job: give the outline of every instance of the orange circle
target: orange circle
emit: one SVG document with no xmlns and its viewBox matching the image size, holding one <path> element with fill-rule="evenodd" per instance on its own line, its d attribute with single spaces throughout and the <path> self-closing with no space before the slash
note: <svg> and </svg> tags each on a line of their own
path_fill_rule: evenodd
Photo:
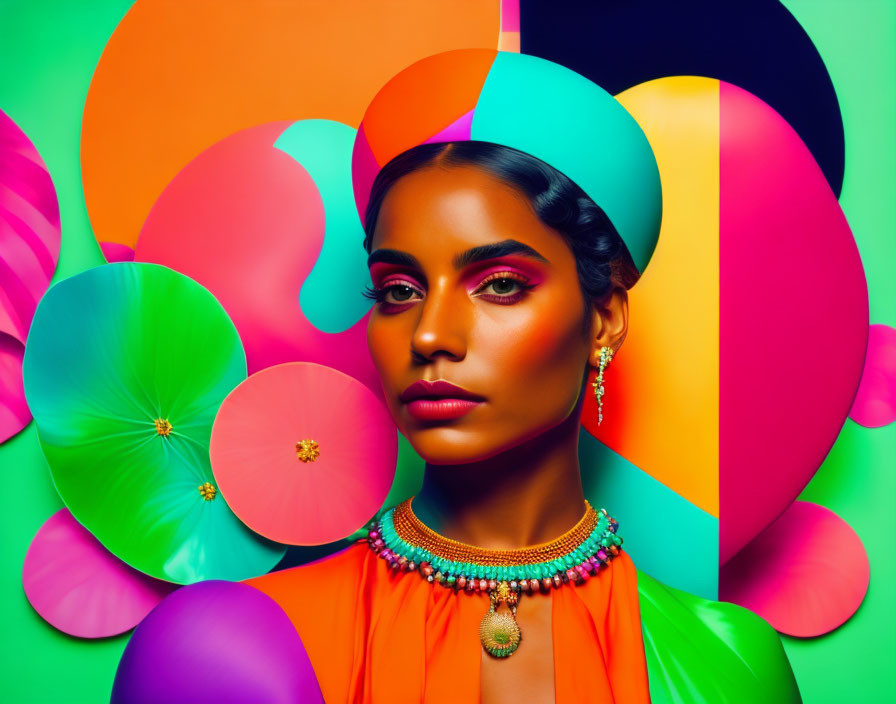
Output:
<svg viewBox="0 0 896 704">
<path fill-rule="evenodd" d="M 441 0 L 393 5 L 358 0 L 345 3 L 268 0 L 218 0 L 212 12 L 208 3 L 200 1 L 139 0 L 124 17 L 107 44 L 91 82 L 82 121 L 81 157 L 84 194 L 96 240 L 134 246 L 144 221 L 155 200 L 172 178 L 200 152 L 235 132 L 268 121 L 326 118 L 357 127 L 370 100 L 388 79 L 408 65 L 430 54 L 461 48 L 496 48 L 500 32 L 500 5 L 479 0 Z"/>
</svg>

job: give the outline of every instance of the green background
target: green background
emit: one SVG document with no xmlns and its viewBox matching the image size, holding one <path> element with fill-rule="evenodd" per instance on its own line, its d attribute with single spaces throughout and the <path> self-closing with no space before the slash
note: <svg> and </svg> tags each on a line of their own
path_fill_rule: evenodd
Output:
<svg viewBox="0 0 896 704">
<path fill-rule="evenodd" d="M 896 5 L 890 0 L 785 0 L 784 4 L 811 36 L 831 75 L 841 107 L 846 139 L 845 175 L 841 203 L 856 238 L 865 265 L 870 297 L 871 322 L 896 326 L 896 197 Z M 896 424 L 869 430 L 848 420 L 829 456 L 800 498 L 826 505 L 846 520 L 862 539 L 871 563 L 871 583 L 863 604 L 853 618 L 829 635 L 812 639 L 782 638 L 805 702 L 894 702 L 896 695 L 896 514 L 892 506 L 896 491 Z M 94 0 L 91 4 L 45 0 L 3 0 L 0 9 L 0 106 L 33 140 L 56 184 L 64 236 L 55 281 L 103 262 L 84 208 L 79 165 L 79 142 L 81 115 L 91 76 L 107 39 L 132 3 L 128 0 Z M 29 542 L 42 523 L 63 505 L 54 491 L 33 424 L 0 447 L 0 464 L 5 490 L 0 493 L 0 618 L 4 632 L 0 649 L 0 702 L 107 702 L 115 669 L 128 635 L 94 641 L 72 639 L 44 623 L 28 605 L 21 587 L 21 567 Z M 836 370 L 836 355 L 832 352 L 832 370 Z"/>
<path fill-rule="evenodd" d="M 868 281 L 871 323 L 896 326 L 896 148 L 896 4 L 888 0 L 785 0 L 784 5 L 804 27 L 824 60 L 838 96 L 845 131 L 845 173 L 840 202 L 859 247 Z M 835 631 L 816 639 L 782 638 L 806 703 L 841 702 L 896 702 L 896 513 L 892 508 L 896 493 L 896 423 L 870 430 L 848 419 L 826 460 L 799 498 L 825 505 L 847 521 L 862 539 L 872 569 L 866 598 L 854 616 Z M 832 351 L 832 370 L 836 370 L 836 354 Z"/>
<path fill-rule="evenodd" d="M 91 231 L 82 193 L 79 154 L 81 118 L 90 80 L 105 43 L 131 5 L 130 0 L 98 0 L 87 4 L 66 1 L 1 0 L 0 9 L 0 106 L 31 139 L 49 169 L 58 195 L 63 236 L 54 282 L 105 262 Z M 70 637 L 52 628 L 35 613 L 24 596 L 21 580 L 22 564 L 32 537 L 50 515 L 62 507 L 40 448 L 34 422 L 0 447 L 0 469 L 5 487 L 0 494 L 0 617 L 4 629 L 0 649 L 0 701 L 12 704 L 79 702 L 108 702 L 115 670 L 128 635 L 90 641 Z"/>
</svg>

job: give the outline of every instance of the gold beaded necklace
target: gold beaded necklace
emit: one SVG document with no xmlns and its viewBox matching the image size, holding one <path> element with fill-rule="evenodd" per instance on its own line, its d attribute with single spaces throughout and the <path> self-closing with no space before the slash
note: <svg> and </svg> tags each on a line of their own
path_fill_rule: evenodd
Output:
<svg viewBox="0 0 896 704">
<path fill-rule="evenodd" d="M 367 538 L 371 548 L 395 570 L 418 571 L 429 582 L 469 593 L 482 592 L 490 594 L 490 607 L 480 623 L 480 639 L 487 652 L 496 657 L 507 657 L 517 650 L 522 636 L 516 617 L 517 606 L 523 594 L 549 591 L 565 584 L 581 585 L 618 554 L 623 539 L 616 535 L 617 522 L 603 508 L 598 513 L 586 499 L 586 513 L 572 528 L 554 540 L 519 549 L 493 550 L 471 545 L 442 536 L 425 525 L 412 511 L 412 496 L 385 513 L 370 531 Z M 509 614 L 497 611 L 502 603 L 508 606 Z"/>
</svg>

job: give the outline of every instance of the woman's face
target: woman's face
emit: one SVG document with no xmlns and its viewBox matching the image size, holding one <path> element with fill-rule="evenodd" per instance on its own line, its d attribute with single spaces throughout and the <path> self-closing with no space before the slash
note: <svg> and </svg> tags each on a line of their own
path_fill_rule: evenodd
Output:
<svg viewBox="0 0 896 704">
<path fill-rule="evenodd" d="M 574 411 L 593 344 L 582 328 L 585 305 L 579 286 L 573 254 L 560 235 L 540 221 L 523 194 L 482 169 L 466 166 L 427 167 L 400 178 L 383 200 L 372 240 L 370 270 L 373 287 L 381 290 L 368 322 L 368 343 L 391 412 L 399 428 L 419 454 L 430 464 L 457 464 L 481 460 L 509 449 L 558 425 Z M 458 400 L 457 391 L 424 387 L 413 401 L 401 394 L 418 381 L 433 382 L 444 379 L 474 397 Z"/>
</svg>

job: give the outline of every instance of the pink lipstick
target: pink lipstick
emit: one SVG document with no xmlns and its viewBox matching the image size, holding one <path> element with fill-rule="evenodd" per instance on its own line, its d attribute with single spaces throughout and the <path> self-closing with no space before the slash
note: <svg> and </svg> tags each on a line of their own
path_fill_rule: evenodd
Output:
<svg viewBox="0 0 896 704">
<path fill-rule="evenodd" d="M 420 380 L 413 383 L 400 394 L 399 399 L 407 405 L 408 413 L 420 420 L 446 420 L 455 419 L 463 416 L 484 401 L 484 397 L 475 394 L 444 380 L 432 382 Z"/>
</svg>

